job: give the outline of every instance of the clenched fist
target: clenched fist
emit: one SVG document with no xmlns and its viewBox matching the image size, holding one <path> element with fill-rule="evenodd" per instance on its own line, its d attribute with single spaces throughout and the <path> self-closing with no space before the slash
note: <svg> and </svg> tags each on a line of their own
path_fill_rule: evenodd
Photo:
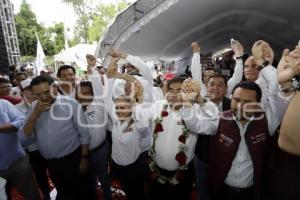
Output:
<svg viewBox="0 0 300 200">
<path fill-rule="evenodd" d="M 181 89 L 181 93 L 182 101 L 185 103 L 193 103 L 196 98 L 196 97 L 200 95 L 200 85 L 197 81 L 193 80 L 190 77 L 183 82 Z"/>
<path fill-rule="evenodd" d="M 194 43 L 191 43 L 192 52 L 195 53 L 200 53 L 201 49 L 198 43 L 196 42 L 192 42 Z"/>
<path fill-rule="evenodd" d="M 86 58 L 88 65 L 89 66 L 91 67 L 96 65 L 96 60 L 95 56 L 91 55 L 92 54 L 88 54 L 87 53 Z"/>
<path fill-rule="evenodd" d="M 283 53 L 282 57 L 278 65 L 278 81 L 281 83 L 289 80 L 295 76 L 298 75 L 300 75 L 300 40 L 297 47 L 291 52 L 287 49 L 284 50 Z"/>
<path fill-rule="evenodd" d="M 252 48 L 252 53 L 255 61 L 257 65 L 257 66 L 261 66 L 263 63 L 267 62 L 272 65 L 274 57 L 274 53 L 272 49 L 268 43 L 262 40 L 260 40 L 255 42 Z"/>
</svg>

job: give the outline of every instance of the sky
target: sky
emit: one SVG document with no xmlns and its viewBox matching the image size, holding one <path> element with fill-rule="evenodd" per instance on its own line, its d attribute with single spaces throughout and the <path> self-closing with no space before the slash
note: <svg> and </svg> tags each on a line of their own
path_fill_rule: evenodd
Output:
<svg viewBox="0 0 300 200">
<path fill-rule="evenodd" d="M 62 22 L 64 23 L 66 27 L 71 29 L 72 30 L 74 25 L 76 21 L 76 16 L 73 11 L 72 7 L 62 3 L 62 0 L 26 0 L 27 3 L 31 5 L 31 8 L 36 15 L 37 19 L 39 23 L 43 23 L 46 26 L 50 26 L 55 23 Z M 22 0 L 10 0 L 10 2 L 14 4 L 14 12 L 18 14 L 20 7 Z M 115 0 L 96 0 L 105 3 L 111 3 L 117 1 Z M 126 2 L 133 2 L 136 0 L 129 0 Z"/>
</svg>

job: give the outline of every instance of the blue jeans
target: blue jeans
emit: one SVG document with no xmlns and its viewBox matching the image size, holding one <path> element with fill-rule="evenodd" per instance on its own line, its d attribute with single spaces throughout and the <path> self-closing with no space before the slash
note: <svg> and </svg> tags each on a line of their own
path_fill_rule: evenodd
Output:
<svg viewBox="0 0 300 200">
<path fill-rule="evenodd" d="M 103 189 L 103 194 L 105 198 L 105 200 L 110 200 L 112 199 L 111 186 L 111 178 L 108 172 L 108 161 L 109 145 L 107 141 L 105 141 L 101 148 L 98 149 L 90 154 L 89 162 L 90 166 L 90 172 L 91 178 L 90 176 L 91 183 L 96 193 L 96 189 L 98 185 L 97 177 L 100 182 Z"/>
<path fill-rule="evenodd" d="M 202 161 L 195 155 L 194 158 L 194 167 L 196 179 L 196 185 L 197 199 L 200 200 L 209 200 L 208 183 L 208 165 L 207 163 Z"/>
</svg>

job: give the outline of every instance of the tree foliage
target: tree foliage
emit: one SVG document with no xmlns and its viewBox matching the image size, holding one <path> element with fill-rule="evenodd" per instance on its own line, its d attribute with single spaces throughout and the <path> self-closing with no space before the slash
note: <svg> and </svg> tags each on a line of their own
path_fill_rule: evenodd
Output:
<svg viewBox="0 0 300 200">
<path fill-rule="evenodd" d="M 31 9 L 30 5 L 24 0 L 23 0 L 20 7 L 20 11 L 15 16 L 15 22 L 21 55 L 32 56 L 36 56 L 36 47 L 37 41 L 35 33 L 38 35 L 46 55 L 53 55 L 59 52 L 64 46 L 64 27 L 62 23 L 59 23 L 47 28 L 37 22 L 36 16 Z"/>
<path fill-rule="evenodd" d="M 113 20 L 117 13 L 126 8 L 129 4 L 124 0 L 119 0 L 115 3 L 108 4 L 104 4 L 98 1 L 88 0 L 64 0 L 62 1 L 72 6 L 78 18 L 75 29 L 75 41 L 82 41 L 91 43 L 92 42 L 99 40 L 99 39 L 110 22 Z"/>
<path fill-rule="evenodd" d="M 87 32 L 89 25 L 89 14 L 91 10 L 91 6 L 93 2 L 93 0 L 61 0 L 67 4 L 72 6 L 78 18 L 77 20 L 75 29 L 77 30 L 75 33 L 75 37 L 80 38 L 82 38 L 86 43 L 88 40 L 88 30 Z"/>
<path fill-rule="evenodd" d="M 123 0 L 115 4 L 110 4 L 106 5 L 102 4 L 98 5 L 96 10 L 97 11 L 92 14 L 92 21 L 89 27 L 88 34 L 88 38 L 89 42 L 96 41 L 98 41 L 105 30 L 111 21 L 113 20 L 117 13 L 126 8 L 129 5 Z"/>
</svg>

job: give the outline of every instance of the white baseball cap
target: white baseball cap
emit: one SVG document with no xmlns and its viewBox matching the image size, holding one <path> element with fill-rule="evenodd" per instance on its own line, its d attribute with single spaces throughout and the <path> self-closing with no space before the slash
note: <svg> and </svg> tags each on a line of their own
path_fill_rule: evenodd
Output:
<svg viewBox="0 0 300 200">
<path fill-rule="evenodd" d="M 22 81 L 21 80 L 20 84 L 23 89 L 29 86 L 30 86 L 30 84 L 32 80 L 30 79 L 26 79 Z"/>
</svg>

